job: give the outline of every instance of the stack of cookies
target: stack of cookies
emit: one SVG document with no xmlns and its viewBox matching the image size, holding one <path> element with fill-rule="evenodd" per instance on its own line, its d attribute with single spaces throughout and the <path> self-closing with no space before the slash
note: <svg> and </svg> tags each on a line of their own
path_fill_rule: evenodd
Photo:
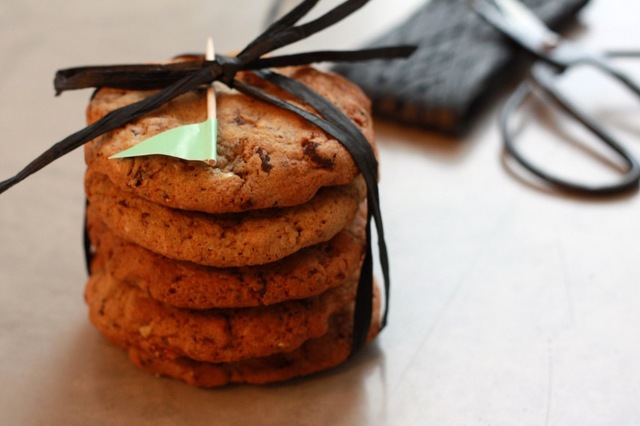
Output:
<svg viewBox="0 0 640 426">
<path fill-rule="evenodd" d="M 91 273 L 85 292 L 92 323 L 111 341 L 127 350 L 132 363 L 152 373 L 170 376 L 198 386 L 218 386 L 230 383 L 268 383 L 317 372 L 338 365 L 350 355 L 355 295 L 365 249 L 366 187 L 351 156 L 341 144 L 310 123 L 297 116 L 216 84 L 218 117 L 218 162 L 213 168 L 206 163 L 161 156 L 108 159 L 112 155 L 170 128 L 206 120 L 206 88 L 182 95 L 156 111 L 86 144 L 87 227 L 93 250 Z M 279 70 L 314 89 L 343 111 L 374 144 L 368 98 L 356 87 L 339 76 L 306 66 Z M 86 112 L 90 124 L 114 110 L 149 96 L 154 92 L 101 89 L 96 93 Z M 294 102 L 291 96 L 248 73 L 238 77 L 280 98 Z M 369 339 L 380 330 L 376 299 Z"/>
</svg>

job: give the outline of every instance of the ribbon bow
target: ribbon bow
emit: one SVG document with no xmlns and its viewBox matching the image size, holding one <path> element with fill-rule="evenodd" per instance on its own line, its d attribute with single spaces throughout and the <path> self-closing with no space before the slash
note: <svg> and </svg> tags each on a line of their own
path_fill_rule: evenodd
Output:
<svg viewBox="0 0 640 426">
<path fill-rule="evenodd" d="M 371 322 L 372 300 L 373 260 L 371 242 L 371 219 L 375 222 L 378 239 L 378 249 L 384 281 L 385 300 L 381 328 L 387 324 L 390 283 L 389 267 L 379 202 L 377 179 L 377 161 L 370 145 L 358 128 L 337 108 L 327 100 L 300 82 L 271 71 L 266 68 L 299 65 L 327 61 L 335 62 L 407 57 L 415 50 L 415 46 L 398 46 L 350 51 L 320 51 L 263 58 L 265 54 L 303 39 L 336 23 L 362 7 L 369 0 L 347 0 L 315 20 L 296 26 L 297 22 L 317 4 L 319 0 L 304 0 L 294 9 L 271 25 L 236 56 L 216 55 L 215 60 L 206 60 L 198 55 L 192 55 L 196 59 L 162 65 L 123 65 L 73 68 L 57 71 L 54 83 L 57 95 L 67 90 L 107 87 L 136 90 L 160 89 L 157 93 L 143 100 L 112 111 L 99 120 L 55 144 L 14 176 L 0 183 L 0 194 L 57 159 L 93 139 L 152 111 L 178 96 L 205 84 L 220 81 L 244 94 L 295 113 L 340 141 L 351 154 L 366 182 L 368 211 L 366 231 L 367 247 L 357 291 L 354 319 L 352 354 L 365 344 Z M 313 114 L 235 78 L 236 74 L 240 71 L 250 71 L 262 79 L 267 80 L 311 106 L 320 116 Z"/>
</svg>

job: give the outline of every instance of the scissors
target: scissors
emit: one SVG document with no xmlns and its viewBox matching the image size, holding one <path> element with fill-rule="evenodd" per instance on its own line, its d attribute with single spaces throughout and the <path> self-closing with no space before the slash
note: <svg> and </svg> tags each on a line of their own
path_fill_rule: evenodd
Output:
<svg viewBox="0 0 640 426">
<path fill-rule="evenodd" d="M 520 85 L 506 103 L 500 116 L 499 124 L 506 152 L 532 173 L 558 188 L 574 192 L 592 194 L 613 194 L 637 189 L 640 182 L 640 165 L 637 159 L 604 127 L 585 113 L 562 93 L 555 84 L 558 77 L 569 68 L 580 65 L 591 66 L 619 81 L 640 97 L 640 85 L 608 59 L 614 56 L 640 56 L 637 52 L 600 53 L 587 50 L 576 44 L 564 39 L 559 35 L 551 30 L 532 12 L 516 0 L 470 0 L 470 7 L 495 28 L 510 38 L 538 59 L 531 67 L 528 80 Z M 510 118 L 535 89 L 547 94 L 553 103 L 574 118 L 620 156 L 626 166 L 624 173 L 618 182 L 603 184 L 589 184 L 567 180 L 542 169 L 524 157 L 517 149 L 514 138 L 509 126 Z"/>
</svg>

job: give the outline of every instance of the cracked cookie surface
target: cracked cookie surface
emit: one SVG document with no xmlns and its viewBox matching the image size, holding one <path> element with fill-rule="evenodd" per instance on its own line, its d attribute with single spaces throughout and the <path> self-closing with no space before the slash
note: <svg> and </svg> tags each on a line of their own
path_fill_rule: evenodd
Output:
<svg viewBox="0 0 640 426">
<path fill-rule="evenodd" d="M 307 340 L 327 334 L 329 326 L 329 320 L 332 315 L 353 303 L 357 285 L 357 277 L 350 277 L 341 285 L 313 298 L 289 301 L 265 307 L 226 309 L 215 309 L 198 311 L 175 308 L 161 303 L 149 297 L 138 289 L 116 279 L 105 269 L 95 269 L 87 283 L 85 297 L 89 306 L 90 318 L 94 325 L 109 339 L 120 346 L 128 347 L 134 345 L 148 352 L 167 359 L 176 359 L 183 356 L 200 361 L 215 362 L 229 362 L 270 355 L 281 352 L 289 352 L 299 347 Z"/>
<path fill-rule="evenodd" d="M 257 210 L 236 214 L 215 215 L 198 212 L 183 211 L 162 206 L 118 189 L 107 177 L 89 170 L 85 178 L 85 188 L 89 202 L 87 213 L 89 222 L 94 217 L 102 221 L 118 236 L 169 258 L 215 267 L 234 267 L 270 263 L 283 258 L 305 247 L 330 240 L 353 220 L 366 191 L 361 176 L 348 185 L 322 188 L 308 203 L 287 208 Z"/>
<path fill-rule="evenodd" d="M 329 241 L 305 248 L 279 261 L 263 265 L 232 268 L 213 268 L 182 261 L 176 261 L 158 255 L 142 247 L 119 238 L 100 221 L 94 220 L 88 223 L 89 233 L 95 249 L 101 256 L 111 274 L 117 279 L 137 287 L 153 298 L 169 305 L 182 308 L 201 309 L 270 305 L 288 300 L 312 297 L 341 284 L 360 269 L 365 247 L 364 229 L 366 222 L 364 202 L 355 220 L 346 228 Z"/>
<path fill-rule="evenodd" d="M 249 359 L 237 362 L 223 363 L 212 363 L 196 361 L 186 357 L 171 359 L 162 358 L 137 347 L 135 345 L 127 347 L 130 360 L 140 368 L 148 372 L 174 378 L 195 386 L 208 387 L 222 386 L 231 383 L 263 384 L 281 381 L 322 371 L 337 366 L 348 358 L 350 353 L 353 322 L 351 308 L 337 313 L 332 317 L 328 332 L 323 336 L 309 340 L 296 350 L 286 353 L 280 353 L 265 357 Z M 373 340 L 379 331 L 379 301 L 374 299 L 373 318 L 367 341 Z"/>
<path fill-rule="evenodd" d="M 312 124 L 292 113 L 251 98 L 217 83 L 218 163 L 214 168 L 198 161 L 188 161 L 160 155 L 109 160 L 110 156 L 130 147 L 151 136 L 181 125 L 206 121 L 206 99 L 204 90 L 193 91 L 179 97 L 160 108 L 122 127 L 97 138 L 85 145 L 85 160 L 90 168 L 107 175 L 120 188 L 157 203 L 175 208 L 213 213 L 222 213 L 298 205 L 310 200 L 321 187 L 347 184 L 359 173 L 351 156 L 342 144 Z M 302 82 L 329 100 L 357 125 L 372 145 L 374 140 L 369 101 L 359 88 L 336 74 L 319 71 L 310 67 L 291 67 L 277 70 Z M 87 122 L 92 123 L 115 109 L 143 99 L 154 91 L 128 91 L 104 88 L 96 93 L 87 110 Z M 247 73 L 240 73 L 237 77 L 253 84 L 268 92 L 308 110 L 309 108 L 278 88 Z"/>
</svg>

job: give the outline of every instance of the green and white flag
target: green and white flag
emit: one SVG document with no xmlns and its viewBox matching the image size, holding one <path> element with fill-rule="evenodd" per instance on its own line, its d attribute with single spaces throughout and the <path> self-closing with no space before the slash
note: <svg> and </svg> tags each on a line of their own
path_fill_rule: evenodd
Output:
<svg viewBox="0 0 640 426">
<path fill-rule="evenodd" d="M 183 159 L 204 161 L 213 166 L 217 160 L 217 127 L 215 94 L 212 84 L 207 91 L 207 101 L 208 119 L 203 122 L 176 127 L 148 138 L 132 147 L 111 156 L 110 159 L 123 158 L 151 155 L 165 155 Z M 207 41 L 206 60 L 214 60 L 215 56 L 212 41 L 210 37 Z"/>
</svg>

